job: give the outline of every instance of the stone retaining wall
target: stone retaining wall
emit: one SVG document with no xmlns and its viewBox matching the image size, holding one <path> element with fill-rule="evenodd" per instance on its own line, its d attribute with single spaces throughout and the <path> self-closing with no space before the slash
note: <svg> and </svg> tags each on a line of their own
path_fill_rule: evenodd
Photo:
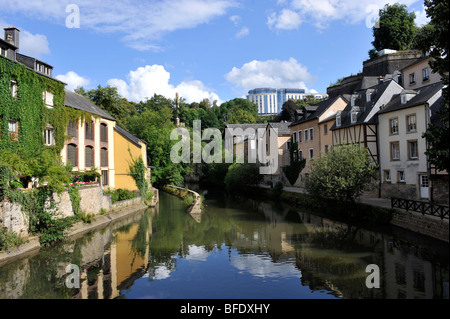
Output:
<svg viewBox="0 0 450 319">
<path fill-rule="evenodd" d="M 426 215 L 423 215 L 420 213 L 396 209 L 390 224 L 400 227 L 434 238 L 444 241 L 449 242 L 449 220 L 442 220 L 438 217 Z"/>
</svg>

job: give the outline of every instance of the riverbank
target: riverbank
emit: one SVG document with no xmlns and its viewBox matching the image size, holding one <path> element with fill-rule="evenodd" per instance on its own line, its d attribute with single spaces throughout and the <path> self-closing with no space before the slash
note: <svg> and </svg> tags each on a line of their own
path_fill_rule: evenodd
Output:
<svg viewBox="0 0 450 319">
<path fill-rule="evenodd" d="M 99 214 L 94 216 L 92 221 L 87 223 L 81 221 L 76 223 L 65 231 L 65 239 L 76 239 L 94 230 L 105 227 L 132 215 L 140 213 L 151 207 L 155 207 L 159 201 L 159 192 L 157 189 L 153 189 L 154 195 L 149 206 L 148 206 L 138 197 L 114 203 L 110 211 L 103 214 Z M 39 236 L 27 236 L 25 239 L 25 243 L 17 247 L 0 252 L 0 266 L 23 257 L 37 253 L 38 253 L 41 247 Z"/>
<path fill-rule="evenodd" d="M 449 243 L 449 220 L 429 215 L 423 215 L 420 213 L 397 208 L 391 208 L 391 203 L 390 199 L 366 197 L 362 196 L 356 202 L 352 210 L 356 210 L 360 207 L 369 207 L 376 208 L 370 210 L 365 216 L 353 211 L 347 212 L 348 206 L 345 207 L 333 205 L 333 215 L 338 215 L 344 213 L 344 217 L 353 218 L 357 218 L 363 220 L 377 222 L 383 224 L 387 224 L 398 227 Z M 283 187 L 283 193 L 279 199 L 296 205 L 300 205 L 308 207 L 311 206 L 311 202 L 306 192 L 303 188 L 295 187 Z M 272 196 L 270 186 L 266 185 L 259 185 L 259 189 L 265 189 L 266 196 Z M 319 206 L 328 206 L 325 202 Z"/>
<path fill-rule="evenodd" d="M 178 197 L 182 199 L 185 204 L 187 213 L 191 215 L 197 222 L 201 222 L 201 217 L 203 210 L 203 206 L 202 197 L 196 192 L 188 188 L 184 188 L 171 185 L 167 185 L 163 187 L 163 191 L 164 191 L 170 194 Z"/>
</svg>

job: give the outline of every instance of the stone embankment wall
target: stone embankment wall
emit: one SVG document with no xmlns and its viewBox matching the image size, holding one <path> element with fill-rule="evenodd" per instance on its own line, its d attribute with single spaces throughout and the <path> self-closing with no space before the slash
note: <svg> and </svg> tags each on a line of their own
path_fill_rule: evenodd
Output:
<svg viewBox="0 0 450 319">
<path fill-rule="evenodd" d="M 194 200 L 192 205 L 187 208 L 187 212 L 192 215 L 197 215 L 202 213 L 202 202 L 201 197 L 198 193 L 186 188 L 178 187 L 170 185 L 168 185 L 164 187 L 164 191 L 181 198 L 184 199 L 188 196 L 191 196 Z"/>
<path fill-rule="evenodd" d="M 420 213 L 396 209 L 390 224 L 400 227 L 434 238 L 447 242 L 449 242 L 449 220 L 447 219 L 442 220 L 438 217 L 427 215 L 423 215 Z"/>
<path fill-rule="evenodd" d="M 78 189 L 80 199 L 80 210 L 87 214 L 99 215 L 103 211 L 109 212 L 140 204 L 141 202 L 141 197 L 134 198 L 118 202 L 113 204 L 111 198 L 111 194 L 104 194 L 101 186 L 85 186 Z M 10 231 L 25 237 L 28 236 L 28 216 L 22 209 L 21 205 L 17 203 L 12 203 L 4 199 L 0 204 L 0 226 L 5 227 Z M 69 194 L 66 191 L 61 194 L 53 194 L 53 198 L 55 202 L 55 207 L 49 211 L 61 218 L 74 215 Z M 152 189 L 154 195 L 148 206 L 153 207 L 159 202 L 158 189 Z"/>
</svg>

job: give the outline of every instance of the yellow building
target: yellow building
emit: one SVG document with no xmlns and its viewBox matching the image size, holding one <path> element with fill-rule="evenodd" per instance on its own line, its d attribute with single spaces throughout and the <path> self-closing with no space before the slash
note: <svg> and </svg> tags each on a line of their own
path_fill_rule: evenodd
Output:
<svg viewBox="0 0 450 319">
<path fill-rule="evenodd" d="M 114 158 L 115 172 L 115 189 L 120 188 L 130 190 L 138 190 L 134 180 L 129 174 L 129 165 L 132 161 L 132 159 L 137 159 L 141 156 L 145 165 L 147 168 L 147 143 L 144 141 L 139 139 L 121 127 L 117 125 L 114 128 L 114 149 L 116 150 Z M 150 171 L 148 168 L 147 175 L 147 180 L 150 180 Z"/>
<path fill-rule="evenodd" d="M 116 124 L 115 118 L 97 106 L 85 97 L 67 90 L 65 92 L 65 106 L 70 107 L 87 112 L 93 115 L 93 118 L 88 121 L 83 121 L 80 119 L 76 121 L 69 121 L 66 134 L 72 138 L 67 140 L 61 152 L 62 159 L 65 163 L 69 162 L 72 164 L 74 172 L 81 172 L 96 168 L 101 174 L 102 186 L 115 188 L 114 159 L 114 143 L 113 130 Z"/>
</svg>

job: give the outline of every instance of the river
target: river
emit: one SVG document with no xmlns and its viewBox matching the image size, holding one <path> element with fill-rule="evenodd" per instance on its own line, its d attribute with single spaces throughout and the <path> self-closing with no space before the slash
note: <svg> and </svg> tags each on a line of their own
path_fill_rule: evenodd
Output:
<svg viewBox="0 0 450 319">
<path fill-rule="evenodd" d="M 210 194 L 205 195 L 206 211 L 198 221 L 187 214 L 182 201 L 161 191 L 159 207 L 145 210 L 103 229 L 94 231 L 80 238 L 65 241 L 41 250 L 34 255 L 0 266 L 0 299 L 40 298 L 51 299 L 110 299 L 114 298 L 137 299 L 145 298 L 168 299 L 354 299 L 418 299 L 449 298 L 449 257 L 448 244 L 398 229 L 379 229 L 340 222 L 309 212 L 272 203 L 247 200 L 243 201 Z M 368 288 L 367 278 L 376 274 L 369 283 L 379 282 L 379 288 Z M 377 266 L 379 273 L 365 270 L 368 265 Z M 78 271 L 80 277 L 70 277 Z"/>
</svg>

